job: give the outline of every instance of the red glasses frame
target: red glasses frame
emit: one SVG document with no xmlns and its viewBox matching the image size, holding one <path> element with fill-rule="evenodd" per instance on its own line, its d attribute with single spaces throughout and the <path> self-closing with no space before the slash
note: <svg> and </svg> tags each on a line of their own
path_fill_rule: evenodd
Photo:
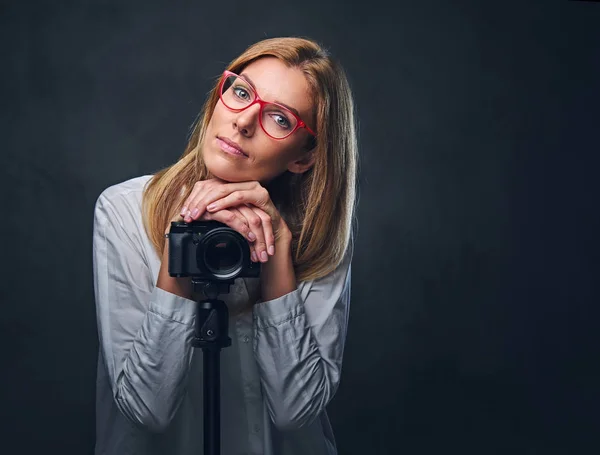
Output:
<svg viewBox="0 0 600 455">
<path fill-rule="evenodd" d="M 228 109 L 234 112 L 241 112 L 258 103 L 260 105 L 259 122 L 262 129 L 268 136 L 275 140 L 280 140 L 285 139 L 290 136 L 299 129 L 302 128 L 306 129 L 310 134 L 316 137 L 316 133 L 297 115 L 289 109 L 281 104 L 265 101 L 260 98 L 256 90 L 244 77 L 230 71 L 225 70 L 223 74 L 222 80 L 219 87 L 219 97 L 224 106 Z M 265 105 L 274 105 L 285 110 L 295 117 L 297 121 L 295 128 L 290 133 L 285 136 L 280 138 L 270 135 L 266 130 L 262 123 L 262 113 Z M 243 80 L 251 87 L 255 95 L 255 100 L 243 108 L 239 109 L 234 109 L 227 106 L 223 99 L 223 87 L 228 77 L 234 76 Z"/>
</svg>

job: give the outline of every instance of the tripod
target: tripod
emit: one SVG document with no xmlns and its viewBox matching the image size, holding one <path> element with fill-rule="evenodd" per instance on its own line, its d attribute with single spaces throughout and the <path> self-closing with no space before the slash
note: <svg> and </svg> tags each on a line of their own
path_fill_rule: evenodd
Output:
<svg viewBox="0 0 600 455">
<path fill-rule="evenodd" d="M 231 346 L 231 339 L 228 335 L 229 317 L 228 309 L 225 303 L 217 298 L 220 293 L 228 293 L 233 280 L 216 282 L 210 281 L 199 281 L 192 279 L 195 294 L 202 291 L 207 298 L 202 300 L 198 299 L 196 308 L 195 331 L 192 346 L 203 349 L 204 405 L 204 455 L 220 455 L 220 352 L 222 348 Z"/>
</svg>

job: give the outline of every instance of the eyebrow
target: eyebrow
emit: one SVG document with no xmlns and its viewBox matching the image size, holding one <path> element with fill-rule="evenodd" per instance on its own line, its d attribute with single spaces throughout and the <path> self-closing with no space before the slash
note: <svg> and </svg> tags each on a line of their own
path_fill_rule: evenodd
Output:
<svg viewBox="0 0 600 455">
<path fill-rule="evenodd" d="M 283 103 L 279 101 L 275 100 L 274 102 L 281 105 L 285 107 L 294 113 L 300 118 L 301 117 L 298 111 L 294 108 Z M 257 93 L 258 92 L 256 87 L 252 80 L 251 80 L 247 74 L 242 73 L 240 76 L 247 80 L 254 89 Z"/>
</svg>

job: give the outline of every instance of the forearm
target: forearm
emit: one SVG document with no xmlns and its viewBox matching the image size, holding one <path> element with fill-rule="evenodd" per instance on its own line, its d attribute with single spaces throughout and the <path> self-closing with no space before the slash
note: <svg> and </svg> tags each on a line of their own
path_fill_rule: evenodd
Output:
<svg viewBox="0 0 600 455">
<path fill-rule="evenodd" d="M 162 431 L 167 427 L 178 407 L 185 391 L 185 381 L 192 352 L 190 345 L 193 332 L 193 319 L 191 302 L 181 301 L 180 297 L 192 300 L 191 279 L 171 277 L 168 273 L 168 243 L 164 250 L 156 288 L 152 295 L 148 311 L 141 327 L 124 361 L 121 372 L 114 385 L 116 403 L 120 409 L 130 420 L 137 422 L 154 431 Z"/>
<path fill-rule="evenodd" d="M 259 303 L 253 307 L 255 335 L 254 351 L 261 377 L 267 407 L 273 421 L 278 428 L 287 429 L 298 428 L 312 421 L 324 408 L 334 395 L 339 383 L 348 316 L 350 296 L 350 256 L 332 274 L 315 281 L 299 283 L 297 290 L 276 299 Z"/>
<path fill-rule="evenodd" d="M 193 334 L 193 320 L 184 308 L 172 308 L 185 303 L 172 294 L 153 293 L 156 300 L 150 301 L 150 308 L 139 332 L 134 340 L 122 365 L 122 370 L 117 379 L 114 389 L 116 402 L 121 411 L 131 420 L 140 424 L 153 431 L 160 432 L 166 429 L 176 412 L 185 393 L 187 378 L 192 355 L 191 341 Z"/>
<path fill-rule="evenodd" d="M 320 414 L 335 392 L 339 380 L 340 370 L 337 359 L 322 355 L 308 322 L 299 290 L 275 301 L 257 305 L 263 310 L 257 315 L 254 352 L 261 378 L 267 409 L 275 426 L 282 430 L 296 429 L 307 425 Z M 343 341 L 332 336 L 335 343 Z M 268 310 L 263 305 L 272 305 Z M 325 353 L 330 351 L 325 347 Z"/>
</svg>

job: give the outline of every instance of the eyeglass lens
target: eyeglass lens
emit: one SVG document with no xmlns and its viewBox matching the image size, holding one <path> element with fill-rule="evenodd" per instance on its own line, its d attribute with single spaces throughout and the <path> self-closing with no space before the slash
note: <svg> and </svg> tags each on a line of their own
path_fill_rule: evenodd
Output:
<svg viewBox="0 0 600 455">
<path fill-rule="evenodd" d="M 282 138 L 287 136 L 296 127 L 297 121 L 296 117 L 288 110 L 280 106 L 271 103 L 267 103 L 263 106 L 261 119 L 262 125 L 267 134 L 277 138 Z M 254 102 L 256 98 L 256 93 L 252 87 L 246 81 L 239 77 L 235 76 L 228 76 L 223 84 L 221 98 L 226 107 L 233 110 L 242 110 L 246 108 Z"/>
</svg>

